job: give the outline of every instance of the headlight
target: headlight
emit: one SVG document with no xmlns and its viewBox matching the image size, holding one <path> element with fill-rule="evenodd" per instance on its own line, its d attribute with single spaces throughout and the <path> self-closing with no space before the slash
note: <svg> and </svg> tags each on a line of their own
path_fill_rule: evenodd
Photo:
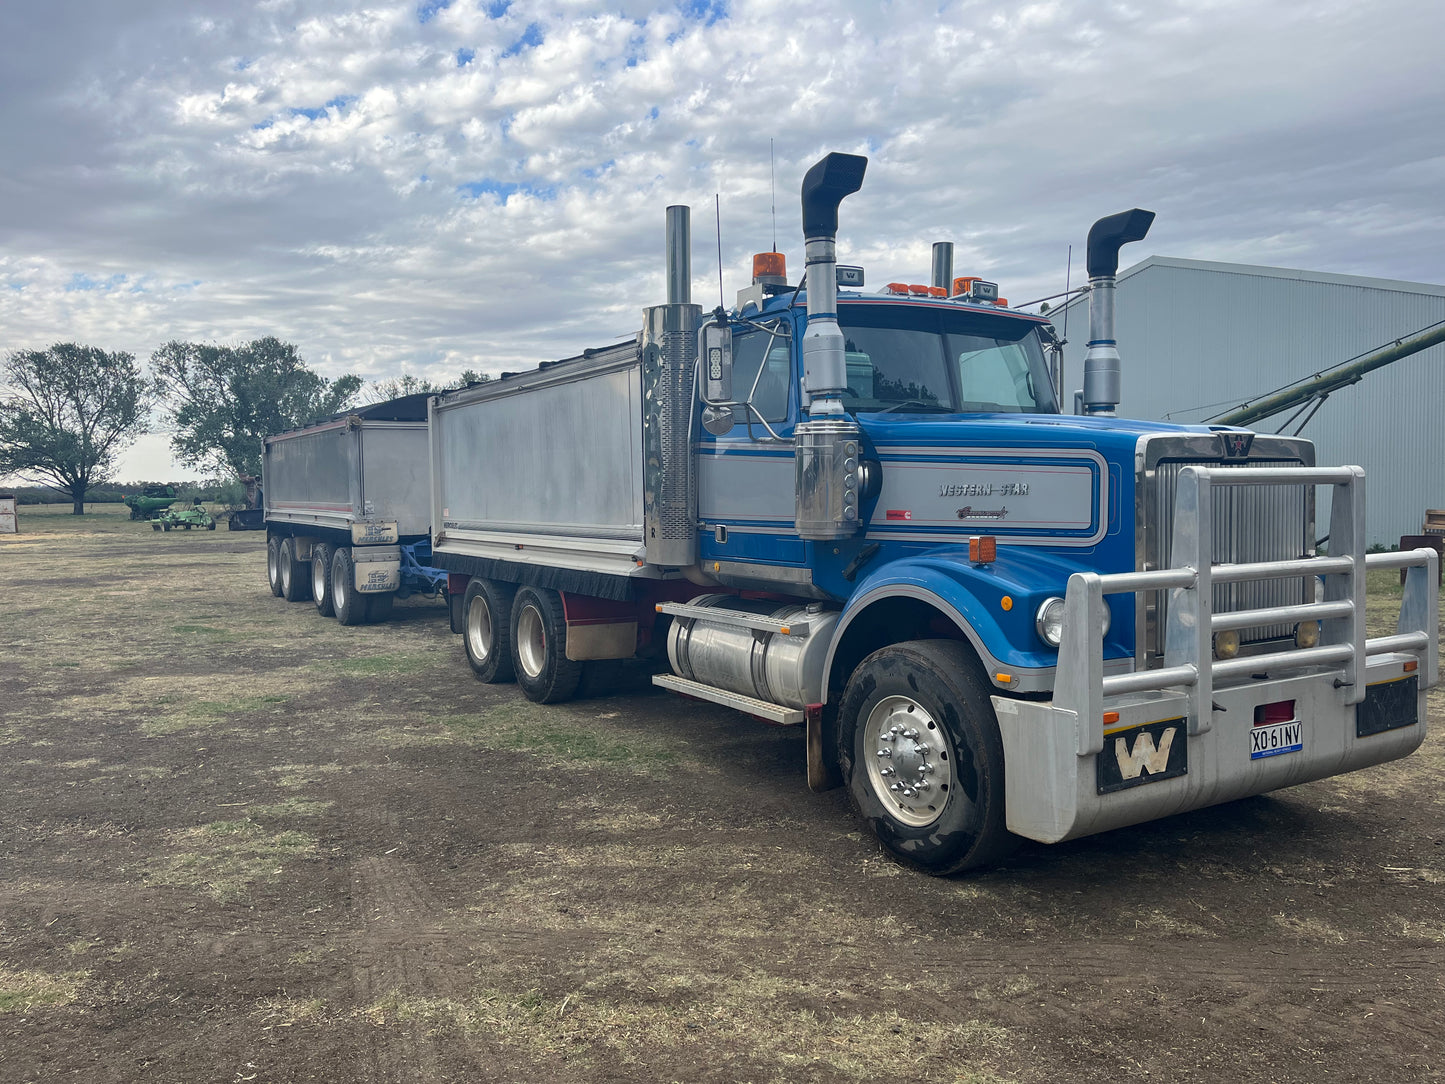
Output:
<svg viewBox="0 0 1445 1084">
<path fill-rule="evenodd" d="M 1065 610 L 1065 600 L 1058 597 L 1050 597 L 1043 602 L 1037 611 L 1035 623 L 1037 633 L 1044 642 L 1056 648 L 1060 645 L 1062 637 L 1062 629 Z"/>
<path fill-rule="evenodd" d="M 1043 602 L 1036 613 L 1036 630 L 1041 639 L 1052 647 L 1058 647 L 1062 639 L 1062 629 L 1066 607 L 1065 600 L 1058 597 L 1050 597 Z M 1100 635 L 1101 640 L 1108 635 L 1112 622 L 1111 610 L 1106 603 L 1104 607 Z"/>
<path fill-rule="evenodd" d="M 1215 656 L 1222 660 L 1231 659 L 1237 656 L 1240 645 L 1240 636 L 1238 630 L 1226 630 L 1215 633 L 1213 645 Z"/>
</svg>

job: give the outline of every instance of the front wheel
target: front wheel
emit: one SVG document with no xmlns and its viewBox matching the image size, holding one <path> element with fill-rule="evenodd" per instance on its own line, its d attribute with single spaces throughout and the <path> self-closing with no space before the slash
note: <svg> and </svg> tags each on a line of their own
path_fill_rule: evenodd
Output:
<svg viewBox="0 0 1445 1084">
<path fill-rule="evenodd" d="M 1019 841 L 1006 828 L 1002 743 L 992 705 L 977 662 L 965 644 L 953 640 L 924 640 L 888 646 L 868 656 L 851 676 L 842 698 L 839 715 L 839 758 L 853 803 L 885 848 L 895 857 L 925 872 L 942 875 L 991 864 L 1005 857 Z"/>
<path fill-rule="evenodd" d="M 545 588 L 525 586 L 518 590 L 513 601 L 510 624 L 511 656 L 517 682 L 528 699 L 538 703 L 554 703 L 572 699 L 582 675 L 582 663 L 566 658 L 566 624 L 562 601 L 557 591 Z"/>
</svg>

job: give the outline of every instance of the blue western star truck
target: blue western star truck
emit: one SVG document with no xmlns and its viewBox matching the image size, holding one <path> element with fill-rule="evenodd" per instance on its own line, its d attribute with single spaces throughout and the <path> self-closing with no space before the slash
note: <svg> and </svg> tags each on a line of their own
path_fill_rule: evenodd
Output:
<svg viewBox="0 0 1445 1084">
<path fill-rule="evenodd" d="M 1138 209 L 1100 220 L 1089 233 L 1091 343 L 1075 414 L 1062 414 L 1047 319 L 1007 308 L 993 283 L 953 274 L 936 246 L 932 285 L 893 284 L 865 294 L 863 269 L 836 264 L 838 206 L 862 185 L 866 158 L 831 153 L 808 171 L 801 190 L 807 265 L 802 283 L 789 285 L 780 255 L 762 254 L 734 309 L 707 313 L 690 301 L 689 209 L 667 209 L 667 303 L 646 309 L 637 337 L 430 400 L 432 564 L 449 572 L 452 625 L 479 680 L 516 682 L 537 703 L 571 698 L 587 663 L 644 656 L 658 662 L 657 685 L 779 724 L 805 726 L 809 785 L 842 784 L 887 851 L 926 872 L 947 873 L 997 862 L 1020 837 L 1053 843 L 1390 761 L 1414 751 L 1426 733 L 1425 692 L 1437 682 L 1436 556 L 1431 550 L 1365 555 L 1363 471 L 1316 465 L 1310 442 L 1234 429 L 1117 419 L 1120 381 L 1112 302 L 1120 246 L 1143 237 L 1154 215 Z M 1365 634 L 1366 569 L 1408 569 L 1397 631 L 1374 639 Z M 1330 492 L 1328 523 L 1316 524 L 1317 496 Z"/>
</svg>

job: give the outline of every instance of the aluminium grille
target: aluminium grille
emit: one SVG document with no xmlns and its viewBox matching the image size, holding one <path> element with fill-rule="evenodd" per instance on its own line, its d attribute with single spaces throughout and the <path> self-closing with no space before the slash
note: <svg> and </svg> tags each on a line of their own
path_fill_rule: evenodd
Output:
<svg viewBox="0 0 1445 1084">
<path fill-rule="evenodd" d="M 1216 563 L 1241 563 L 1294 559 L 1313 552 L 1313 539 L 1308 537 L 1312 518 L 1305 486 L 1220 486 L 1212 492 L 1213 555 Z M 1179 474 L 1184 466 L 1237 467 L 1299 466 L 1298 460 L 1261 459 L 1227 462 L 1205 459 L 1165 459 L 1157 463 L 1153 487 L 1153 543 L 1149 557 L 1149 568 L 1172 567 L 1173 521 Z M 1313 600 L 1312 581 L 1298 577 L 1213 585 L 1213 611 L 1225 612 L 1296 604 Z M 1293 636 L 1292 624 L 1241 630 L 1242 644 Z M 1162 652 L 1168 596 L 1161 592 L 1157 604 L 1161 619 L 1155 624 L 1156 650 Z"/>
</svg>

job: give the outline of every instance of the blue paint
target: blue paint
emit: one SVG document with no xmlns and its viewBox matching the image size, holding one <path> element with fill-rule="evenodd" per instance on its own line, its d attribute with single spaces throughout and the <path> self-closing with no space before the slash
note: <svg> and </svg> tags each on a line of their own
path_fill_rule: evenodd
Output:
<svg viewBox="0 0 1445 1084">
<path fill-rule="evenodd" d="M 525 49 L 534 48 L 542 44 L 544 37 L 539 23 L 531 23 L 526 28 L 520 38 L 501 53 L 502 59 L 520 54 Z"/>
<path fill-rule="evenodd" d="M 474 59 L 476 50 L 468 48 L 459 48 L 455 55 L 457 68 L 464 67 Z"/>
<path fill-rule="evenodd" d="M 972 448 L 1004 452 L 1000 464 L 1065 463 L 1090 470 L 1094 522 L 1083 528 L 1051 531 L 1009 527 L 995 563 L 975 567 L 967 559 L 967 539 L 979 527 L 941 523 L 888 521 L 875 496 L 859 507 L 864 531 L 835 543 L 804 543 L 791 523 L 711 517 L 699 536 L 700 553 L 709 560 L 740 559 L 769 564 L 810 567 L 814 584 L 845 605 L 845 617 L 869 591 L 893 589 L 920 593 L 959 613 L 978 634 L 988 651 L 1006 667 L 1035 669 L 1055 666 L 1057 653 L 1037 636 L 1033 618 L 1045 598 L 1065 595 L 1069 575 L 1081 571 L 1108 573 L 1134 571 L 1135 449 L 1142 434 L 1166 432 L 1208 432 L 1204 427 L 1052 414 L 972 413 L 915 414 L 858 412 L 866 457 L 881 460 L 886 475 L 891 462 L 956 462 Z M 1132 595 L 1109 596 L 1113 626 L 1104 644 L 1105 659 L 1132 658 L 1136 644 Z M 751 443 L 740 426 L 723 438 L 701 434 L 697 447 L 702 456 L 792 458 L 792 452 Z M 755 319 L 786 313 L 797 345 L 807 326 L 805 293 L 771 298 Z M 876 298 L 845 291 L 839 297 L 844 320 L 852 304 L 956 308 L 958 303 Z M 875 544 L 880 548 L 851 583 L 842 574 L 864 547 Z M 786 421 L 773 427 L 787 438 L 801 417 L 794 395 Z M 717 543 L 713 527 L 754 527 L 758 533 L 729 531 L 727 543 Z M 1024 314 L 988 313 L 990 319 L 1038 321 Z M 795 346 L 792 364 L 794 384 L 802 377 Z M 1091 452 L 1103 460 L 1102 466 L 1091 456 L 1064 456 L 1063 452 Z M 1014 601 L 1009 611 L 1000 605 L 1005 594 Z"/>
</svg>

